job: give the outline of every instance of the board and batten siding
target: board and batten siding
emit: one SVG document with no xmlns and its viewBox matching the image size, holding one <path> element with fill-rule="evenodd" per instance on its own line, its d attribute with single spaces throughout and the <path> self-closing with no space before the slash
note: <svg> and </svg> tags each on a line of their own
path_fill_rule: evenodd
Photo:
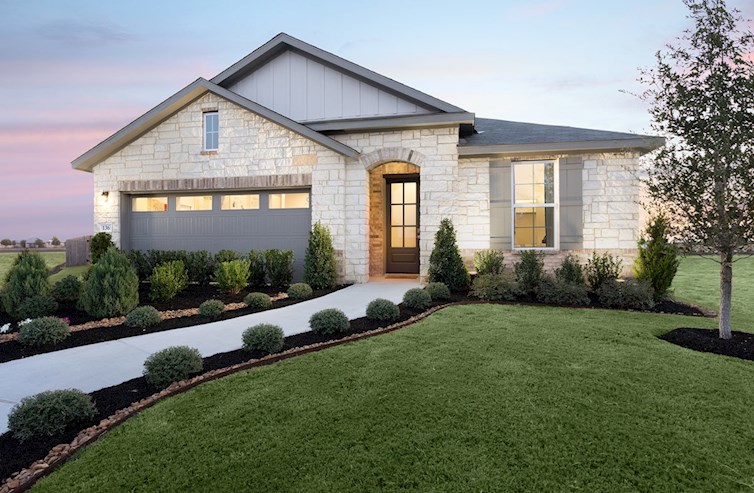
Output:
<svg viewBox="0 0 754 493">
<path fill-rule="evenodd" d="M 274 58 L 244 78 L 232 85 L 229 89 L 245 97 L 296 121 L 303 122 L 340 119 L 423 114 L 431 112 L 427 109 L 321 63 L 289 50 Z"/>
</svg>

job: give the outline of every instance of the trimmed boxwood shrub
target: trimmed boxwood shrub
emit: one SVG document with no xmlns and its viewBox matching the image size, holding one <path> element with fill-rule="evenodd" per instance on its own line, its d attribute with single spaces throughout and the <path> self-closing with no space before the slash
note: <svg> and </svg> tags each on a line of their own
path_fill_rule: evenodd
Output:
<svg viewBox="0 0 754 493">
<path fill-rule="evenodd" d="M 144 367 L 144 375 L 147 382 L 158 388 L 164 388 L 168 386 L 172 383 L 186 379 L 192 374 L 201 371 L 203 367 L 203 363 L 201 355 L 197 349 L 186 346 L 173 346 L 154 353 L 145 360 Z"/>
<path fill-rule="evenodd" d="M 445 218 L 441 221 L 439 229 L 436 233 L 434 247 L 430 255 L 429 276 L 429 282 L 442 282 L 446 284 L 451 291 L 458 292 L 467 291 L 470 284 L 470 276 L 463 262 L 456 240 L 455 230 L 450 219 Z"/>
<path fill-rule="evenodd" d="M 183 261 L 179 260 L 175 260 L 161 264 L 155 267 L 150 278 L 150 299 L 153 301 L 166 301 L 173 298 L 188 286 L 188 275 Z"/>
<path fill-rule="evenodd" d="M 477 273 L 477 275 L 494 274 L 502 274 L 504 270 L 504 255 L 502 251 L 496 250 L 481 250 L 475 252 L 473 258 L 473 263 Z"/>
<path fill-rule="evenodd" d="M 571 284 L 582 285 L 585 285 L 584 274 L 584 269 L 577 257 L 569 253 L 563 260 L 560 266 L 554 272 L 556 280 Z"/>
<path fill-rule="evenodd" d="M 589 287 L 593 292 L 597 292 L 604 283 L 615 281 L 619 278 L 622 268 L 622 260 L 614 258 L 608 251 L 599 255 L 594 251 L 591 258 L 587 263 L 585 271 Z"/>
<path fill-rule="evenodd" d="M 60 343 L 70 335 L 70 327 L 66 322 L 57 317 L 41 317 L 30 321 L 21 325 L 19 329 L 18 339 L 21 344 L 28 346 L 40 346 Z"/>
<path fill-rule="evenodd" d="M 652 287 L 647 283 L 643 283 L 630 279 L 623 282 L 613 280 L 603 283 L 598 290 L 598 295 L 600 303 L 609 308 L 615 308 L 639 310 L 647 310 L 654 307 L 654 299 Z"/>
<path fill-rule="evenodd" d="M 549 277 L 543 277 L 537 290 L 537 300 L 543 303 L 559 305 L 582 306 L 588 305 L 590 302 L 586 285 L 583 283 L 568 282 L 562 279 L 556 279 Z"/>
<path fill-rule="evenodd" d="M 44 296 L 48 294 L 50 289 L 48 278 L 48 269 L 41 255 L 35 252 L 24 251 L 17 256 L 5 279 L 5 284 L 3 289 L 2 302 L 6 312 L 17 320 L 21 319 L 17 311 L 23 301 L 34 296 Z"/>
<path fill-rule="evenodd" d="M 248 280 L 250 264 L 249 260 L 243 260 L 239 259 L 220 263 L 217 270 L 216 279 L 221 290 L 227 293 L 234 294 L 238 293 L 248 285 Z"/>
<path fill-rule="evenodd" d="M 248 259 L 250 263 L 249 278 L 249 285 L 255 287 L 266 286 L 266 278 L 264 260 L 264 252 L 253 250 L 249 252 Z"/>
<path fill-rule="evenodd" d="M 66 303 L 73 303 L 78 301 L 82 287 L 82 283 L 76 276 L 68 275 L 55 284 L 52 289 L 52 297 L 59 302 Z"/>
<path fill-rule="evenodd" d="M 247 295 L 244 299 L 244 303 L 251 308 L 266 309 L 271 307 L 273 303 L 270 296 L 264 293 L 258 292 L 252 292 Z"/>
<path fill-rule="evenodd" d="M 312 296 L 313 292 L 312 288 L 308 284 L 304 283 L 297 283 L 292 285 L 288 288 L 287 293 L 288 297 L 294 300 L 301 300 L 306 299 Z"/>
<path fill-rule="evenodd" d="M 92 264 L 96 264 L 109 249 L 116 247 L 112 241 L 112 237 L 109 233 L 99 232 L 92 237 L 89 244 L 90 258 Z"/>
<path fill-rule="evenodd" d="M 423 310 L 429 307 L 432 303 L 432 299 L 429 293 L 423 289 L 419 288 L 414 288 L 404 292 L 403 300 L 403 304 L 408 308 L 416 310 Z"/>
<path fill-rule="evenodd" d="M 187 252 L 185 262 L 189 281 L 194 282 L 202 286 L 206 286 L 210 284 L 216 269 L 215 260 L 206 250 Z"/>
<path fill-rule="evenodd" d="M 444 300 L 450 299 L 451 295 L 449 288 L 443 283 L 439 282 L 430 282 L 424 288 L 430 296 L 433 301 Z"/>
<path fill-rule="evenodd" d="M 289 250 L 273 250 L 265 250 L 265 268 L 267 277 L 270 285 L 277 288 L 282 288 L 290 285 L 293 277 L 294 252 Z"/>
<path fill-rule="evenodd" d="M 325 309 L 315 313 L 310 318 L 309 323 L 310 327 L 315 334 L 329 334 L 343 332 L 347 331 L 350 327 L 350 321 L 343 311 L 333 308 L 329 309 Z"/>
<path fill-rule="evenodd" d="M 14 437 L 20 441 L 24 441 L 34 437 L 53 436 L 63 432 L 75 425 L 85 423 L 93 418 L 96 414 L 97 410 L 90 396 L 82 391 L 73 389 L 47 391 L 24 398 L 11 409 L 8 418 L 8 426 Z"/>
<path fill-rule="evenodd" d="M 220 300 L 215 299 L 211 299 L 205 301 L 201 303 L 198 309 L 200 315 L 209 318 L 218 318 L 224 311 L 225 307 L 224 303 Z"/>
<path fill-rule="evenodd" d="M 58 309 L 58 303 L 50 296 L 45 295 L 43 296 L 34 296 L 27 298 L 21 302 L 16 311 L 17 315 L 20 320 L 36 318 L 52 314 Z"/>
<path fill-rule="evenodd" d="M 156 308 L 147 305 L 138 307 L 131 311 L 126 317 L 124 324 L 129 327 L 144 328 L 150 327 L 159 324 L 162 320 L 161 314 Z"/>
<path fill-rule="evenodd" d="M 389 300 L 381 298 L 377 298 L 369 303 L 366 310 L 366 315 L 368 319 L 383 322 L 392 322 L 396 320 L 400 317 L 400 309 L 396 304 Z"/>
<path fill-rule="evenodd" d="M 520 261 L 515 264 L 515 270 L 516 280 L 519 289 L 522 294 L 534 294 L 542 278 L 544 263 L 543 254 L 530 250 L 520 252 Z"/>
<path fill-rule="evenodd" d="M 228 262 L 238 260 L 240 256 L 237 251 L 229 250 L 221 250 L 215 255 L 215 259 L 217 263 Z"/>
<path fill-rule="evenodd" d="M 270 324 L 260 324 L 252 326 L 245 330 L 242 336 L 243 344 L 244 349 L 251 351 L 258 350 L 270 353 L 274 353 L 278 352 L 283 348 L 285 336 L 282 328 L 276 325 Z"/>
<path fill-rule="evenodd" d="M 90 268 L 88 276 L 84 282 L 78 305 L 90 315 L 101 318 L 125 315 L 138 305 L 139 299 L 138 289 L 139 285 L 138 277 L 133 266 L 126 256 L 113 247 L 103 254 L 99 261 Z"/>
<path fill-rule="evenodd" d="M 329 229 L 318 221 L 313 227 L 309 235 L 309 239 L 304 261 L 304 281 L 315 289 L 328 289 L 335 286 L 337 276 L 336 273 L 336 264 L 335 253 L 332 242 L 332 238 Z"/>
<path fill-rule="evenodd" d="M 516 299 L 519 293 L 518 287 L 517 283 L 507 276 L 500 274 L 485 274 L 476 276 L 473 282 L 470 294 L 485 301 L 512 301 Z"/>
</svg>

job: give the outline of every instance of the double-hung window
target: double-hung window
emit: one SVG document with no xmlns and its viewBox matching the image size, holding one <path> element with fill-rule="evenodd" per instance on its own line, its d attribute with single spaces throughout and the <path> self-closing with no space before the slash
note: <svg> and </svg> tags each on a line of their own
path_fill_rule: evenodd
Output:
<svg viewBox="0 0 754 493">
<path fill-rule="evenodd" d="M 524 161 L 512 163 L 513 181 L 513 202 L 512 206 L 513 244 L 514 249 L 554 249 L 558 247 L 557 234 L 557 170 L 555 161 Z"/>
<path fill-rule="evenodd" d="M 204 135 L 204 151 L 216 151 L 219 147 L 219 117 L 217 111 L 208 111 L 203 113 Z"/>
</svg>

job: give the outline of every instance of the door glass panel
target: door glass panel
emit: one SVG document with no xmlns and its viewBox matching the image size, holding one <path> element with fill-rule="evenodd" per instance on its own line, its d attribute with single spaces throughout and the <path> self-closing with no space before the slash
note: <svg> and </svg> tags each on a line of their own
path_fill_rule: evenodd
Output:
<svg viewBox="0 0 754 493">
<path fill-rule="evenodd" d="M 404 248 L 415 248 L 417 243 L 416 232 L 416 227 L 405 227 L 404 230 Z"/>
<path fill-rule="evenodd" d="M 403 227 L 391 227 L 391 248 L 399 248 L 403 247 Z"/>
<path fill-rule="evenodd" d="M 242 195 L 223 195 L 221 199 L 221 210 L 238 210 L 259 209 L 259 205 L 260 203 L 258 194 L 246 194 Z"/>
<path fill-rule="evenodd" d="M 391 204 L 399 204 L 403 203 L 403 183 L 391 183 Z"/>
<path fill-rule="evenodd" d="M 212 196 L 182 196 L 176 198 L 176 211 L 205 211 L 212 210 Z"/>
<path fill-rule="evenodd" d="M 404 205 L 405 223 L 406 226 L 416 226 L 416 205 Z"/>
<path fill-rule="evenodd" d="M 168 201 L 167 197 L 134 197 L 132 200 L 132 212 L 162 212 L 167 211 L 168 205 Z"/>
<path fill-rule="evenodd" d="M 395 226 L 398 225 L 403 225 L 403 205 L 391 205 L 391 225 Z"/>
<path fill-rule="evenodd" d="M 269 209 L 286 209 L 309 208 L 310 204 L 309 192 L 304 192 L 302 193 L 281 193 L 269 194 Z"/>
<path fill-rule="evenodd" d="M 404 184 L 404 192 L 405 194 L 404 199 L 404 203 L 413 204 L 417 203 L 417 184 L 414 182 L 408 182 Z"/>
</svg>

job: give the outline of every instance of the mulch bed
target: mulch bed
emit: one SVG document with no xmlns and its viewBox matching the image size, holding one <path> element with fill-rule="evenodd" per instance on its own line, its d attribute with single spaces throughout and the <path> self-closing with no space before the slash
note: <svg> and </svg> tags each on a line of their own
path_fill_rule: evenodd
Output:
<svg viewBox="0 0 754 493">
<path fill-rule="evenodd" d="M 717 330 L 694 328 L 678 328 L 658 337 L 661 339 L 679 346 L 697 351 L 729 356 L 750 361 L 754 361 L 754 334 L 734 331 L 731 339 L 727 340 L 719 338 Z"/>
</svg>

